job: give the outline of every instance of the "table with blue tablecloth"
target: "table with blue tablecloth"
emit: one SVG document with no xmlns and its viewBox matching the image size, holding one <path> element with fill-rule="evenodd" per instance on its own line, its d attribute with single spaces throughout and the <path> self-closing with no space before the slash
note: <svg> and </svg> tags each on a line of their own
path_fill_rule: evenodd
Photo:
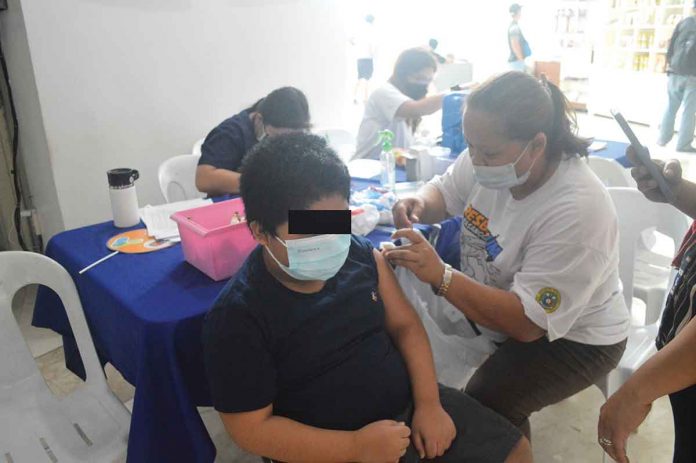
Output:
<svg viewBox="0 0 696 463">
<path fill-rule="evenodd" d="M 626 168 L 632 167 L 632 165 L 627 157 L 625 152 L 628 145 L 628 143 L 615 141 L 606 141 L 602 140 L 601 143 L 606 143 L 606 147 L 600 150 L 590 152 L 590 155 L 601 157 L 614 160 Z"/>
</svg>

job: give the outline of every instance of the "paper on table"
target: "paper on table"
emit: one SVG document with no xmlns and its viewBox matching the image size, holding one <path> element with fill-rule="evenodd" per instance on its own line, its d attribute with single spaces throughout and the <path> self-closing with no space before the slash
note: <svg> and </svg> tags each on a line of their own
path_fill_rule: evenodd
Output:
<svg viewBox="0 0 696 463">
<path fill-rule="evenodd" d="M 159 239 L 177 238 L 179 235 L 178 226 L 170 217 L 173 213 L 201 206 L 212 203 L 211 199 L 195 199 L 191 200 L 183 201 L 154 206 L 147 205 L 142 209 L 141 214 L 149 235 Z"/>
</svg>

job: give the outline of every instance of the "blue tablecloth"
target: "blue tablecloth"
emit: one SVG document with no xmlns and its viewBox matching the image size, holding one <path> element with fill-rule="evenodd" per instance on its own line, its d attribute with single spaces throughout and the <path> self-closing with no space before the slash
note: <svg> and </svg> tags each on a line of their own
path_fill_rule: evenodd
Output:
<svg viewBox="0 0 696 463">
<path fill-rule="evenodd" d="M 216 451 L 195 406 L 210 406 L 211 401 L 204 373 L 200 335 L 203 318 L 226 282 L 215 282 L 184 261 L 180 245 L 152 253 L 137 255 L 119 254 L 79 276 L 79 270 L 110 252 L 104 245 L 111 236 L 124 231 L 107 222 L 57 234 L 48 242 L 46 254 L 64 266 L 74 279 L 96 347 L 102 361 L 110 363 L 121 372 L 125 379 L 136 387 L 128 446 L 128 462 L 213 462 Z M 63 306 L 52 290 L 42 287 L 38 291 L 33 320 L 35 326 L 51 329 L 63 335 L 67 367 L 84 378 L 84 371 Z M 376 230 L 367 237 L 376 245 L 390 238 L 390 230 Z M 369 180 L 354 180 L 353 189 L 360 189 L 379 183 Z"/>
<path fill-rule="evenodd" d="M 610 141 L 598 140 L 606 143 L 607 144 L 606 148 L 598 151 L 590 152 L 591 155 L 615 160 L 625 167 L 629 169 L 632 165 L 626 156 L 625 151 L 629 144 L 624 142 Z"/>
</svg>

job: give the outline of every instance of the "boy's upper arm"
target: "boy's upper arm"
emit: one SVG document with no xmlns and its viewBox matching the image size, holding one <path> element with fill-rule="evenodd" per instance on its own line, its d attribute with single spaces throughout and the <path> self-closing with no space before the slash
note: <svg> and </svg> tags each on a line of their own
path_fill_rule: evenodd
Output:
<svg viewBox="0 0 696 463">
<path fill-rule="evenodd" d="M 274 407 L 270 404 L 262 408 L 253 411 L 232 413 L 219 412 L 220 417 L 229 435 L 236 440 L 244 440 L 246 433 L 251 432 L 261 423 L 272 416 Z"/>
<path fill-rule="evenodd" d="M 388 332 L 391 334 L 396 330 L 406 327 L 413 323 L 417 323 L 420 321 L 417 314 L 404 294 L 396 277 L 392 269 L 380 252 L 375 249 L 373 249 L 379 280 L 378 285 L 380 296 L 383 302 L 385 310 L 385 322 Z"/>
</svg>

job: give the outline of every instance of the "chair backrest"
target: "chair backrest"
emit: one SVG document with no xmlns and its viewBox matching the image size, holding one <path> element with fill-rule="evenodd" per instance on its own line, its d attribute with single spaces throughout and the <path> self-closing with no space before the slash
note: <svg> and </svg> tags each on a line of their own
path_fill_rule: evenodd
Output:
<svg viewBox="0 0 696 463">
<path fill-rule="evenodd" d="M 326 139 L 328 144 L 332 147 L 337 150 L 344 145 L 356 145 L 356 137 L 348 130 L 340 128 L 323 128 L 319 129 L 315 129 L 313 133 Z"/>
<path fill-rule="evenodd" d="M 685 235 L 691 224 L 692 220 L 686 215 L 673 206 L 666 204 L 658 204 L 658 223 L 656 227 L 657 231 L 667 236 L 673 240 L 675 248 L 675 251 L 677 251 Z"/>
<path fill-rule="evenodd" d="M 629 171 L 616 161 L 614 160 L 592 155 L 587 157 L 590 168 L 605 186 L 610 187 L 636 187 L 636 183 L 630 175 Z"/>
<path fill-rule="evenodd" d="M 200 156 L 192 155 L 179 155 L 168 159 L 159 165 L 158 176 L 161 192 L 167 203 L 200 198 L 206 196 L 196 188 L 195 182 L 196 170 Z"/>
<path fill-rule="evenodd" d="M 626 304 L 630 309 L 633 296 L 633 281 L 635 268 L 636 248 L 642 232 L 647 229 L 654 227 L 675 241 L 675 247 L 678 247 L 682 238 L 689 226 L 689 222 L 685 215 L 669 204 L 656 203 L 645 198 L 641 192 L 634 188 L 624 187 L 609 187 L 608 190 L 614 204 L 618 219 L 620 239 L 619 243 L 620 255 L 619 270 Z"/>
<path fill-rule="evenodd" d="M 201 156 L 202 152 L 202 144 L 204 143 L 205 139 L 206 138 L 201 138 L 194 143 L 191 154 L 198 156 Z"/>
<path fill-rule="evenodd" d="M 49 258 L 40 254 L 20 251 L 0 252 L 0 353 L 0 389 L 14 385 L 31 377 L 40 374 L 29 349 L 23 338 L 16 320 L 12 312 L 12 301 L 17 291 L 27 285 L 36 284 L 47 286 L 58 295 L 63 304 L 85 368 L 87 387 L 91 389 L 109 390 L 103 373 L 83 311 L 76 287 L 70 275 L 61 265 Z"/>
</svg>

